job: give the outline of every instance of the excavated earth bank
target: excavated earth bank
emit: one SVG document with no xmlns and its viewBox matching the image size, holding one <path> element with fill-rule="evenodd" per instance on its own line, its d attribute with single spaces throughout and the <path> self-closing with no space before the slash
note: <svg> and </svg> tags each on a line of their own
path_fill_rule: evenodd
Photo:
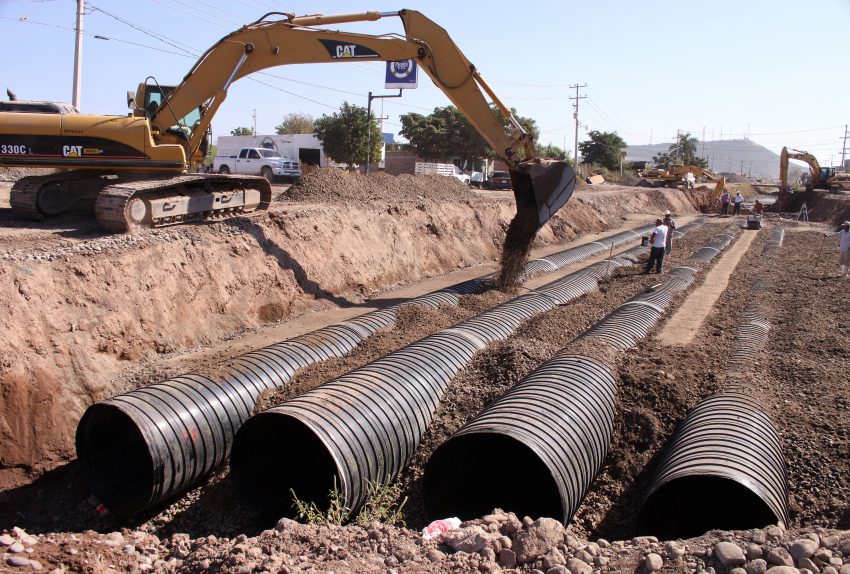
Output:
<svg viewBox="0 0 850 574">
<path fill-rule="evenodd" d="M 313 309 L 360 303 L 365 295 L 436 273 L 497 260 L 501 237 L 513 213 L 509 199 L 465 195 L 461 202 L 405 197 L 375 199 L 360 177 L 334 172 L 313 191 L 296 189 L 301 202 L 282 197 L 268 214 L 229 223 L 155 232 L 132 238 L 106 237 L 93 232 L 66 231 L 59 243 L 39 225 L 0 227 L 1 278 L 13 287 L 3 290 L 4 311 L 20 303 L 39 320 L 40 331 L 15 314 L 16 324 L 2 333 L 4 347 L 19 345 L 0 365 L 6 424 L 1 445 L 29 463 L 3 461 L 7 487 L 0 494 L 0 553 L 12 571 L 137 572 L 512 572 L 765 572 L 840 572 L 850 567 L 850 530 L 850 508 L 850 419 L 846 375 L 850 338 L 845 326 L 850 300 L 845 280 L 835 277 L 837 245 L 827 244 L 818 260 L 823 228 L 768 217 L 694 341 L 684 347 L 665 347 L 651 337 L 617 359 L 618 404 L 613 443 L 602 471 L 567 530 L 551 519 L 498 513 L 471 521 L 454 533 L 426 541 L 417 531 L 424 523 L 417 483 L 428 454 L 481 408 L 583 330 L 654 280 L 625 267 L 597 291 L 526 323 L 511 339 L 484 351 L 452 383 L 429 432 L 399 482 L 408 500 L 404 509 L 409 529 L 380 524 L 314 526 L 282 521 L 271 531 L 249 521 L 240 511 L 225 468 L 178 500 L 128 521 L 96 512 L 71 457 L 67 439 L 83 407 L 92 401 L 175 374 L 172 358 Z M 723 373 L 743 309 L 757 300 L 772 326 L 767 346 L 757 355 L 745 377 L 733 381 L 765 404 L 778 427 L 788 467 L 791 502 L 790 531 L 775 526 L 749 531 L 713 531 L 696 539 L 666 542 L 634 535 L 634 517 L 662 446 L 686 413 L 701 399 L 731 383 Z M 641 223 L 668 207 L 678 213 L 695 212 L 682 192 L 606 187 L 580 191 L 544 232 L 538 246 L 573 239 L 577 234 Z M 284 394 L 308 389 L 396 348 L 502 301 L 506 295 L 492 292 L 464 298 L 459 307 L 403 310 L 396 327 L 376 335 L 347 357 L 303 370 Z M 735 220 L 713 218 L 677 243 L 667 269 Z M 120 358 L 117 349 L 91 350 L 98 333 L 123 344 L 139 339 L 138 355 Z M 40 365 L 47 394 L 28 403 L 4 400 L 34 386 Z M 786 226 L 785 244 L 768 259 L 761 254 L 774 224 Z M 100 329 L 51 331 L 72 317 L 98 316 Z M 235 300 L 246 293 L 283 306 L 276 313 L 260 318 L 259 303 Z M 331 264 L 324 251 L 356 239 L 358 245 Z M 170 321 L 168 312 L 177 293 L 191 310 Z M 73 265 L 84 269 L 92 280 L 111 282 L 99 291 L 72 273 Z M 33 420 L 33 409 L 54 408 L 46 423 Z M 10 275 L 36 293 L 28 302 Z M 148 261 L 146 255 L 173 257 L 184 264 Z M 157 351 L 150 330 L 173 347 Z M 7 373 L 26 362 L 13 386 Z M 255 225 L 262 230 L 267 243 L 245 230 Z M 269 251 L 297 254 L 283 262 Z M 698 275 L 697 285 L 710 280 L 710 269 Z M 422 250 L 430 265 L 409 256 Z M 191 278 L 196 292 L 179 289 Z M 144 313 L 150 313 L 146 330 L 139 326 Z M 677 296 L 670 310 L 681 304 L 687 293 Z M 282 397 L 265 397 L 262 409 Z M 355 190 L 328 191 L 349 183 Z M 28 334 L 40 347 L 26 347 Z M 215 360 L 206 355 L 196 368 Z M 389 241 L 399 249 L 381 251 Z M 83 311 L 71 302 L 89 304 Z"/>
</svg>

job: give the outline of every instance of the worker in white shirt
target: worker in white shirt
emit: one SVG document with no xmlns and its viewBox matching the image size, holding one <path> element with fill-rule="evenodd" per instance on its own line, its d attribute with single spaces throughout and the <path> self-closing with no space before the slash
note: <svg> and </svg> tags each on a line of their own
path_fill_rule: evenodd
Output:
<svg viewBox="0 0 850 574">
<path fill-rule="evenodd" d="M 743 205 L 744 198 L 740 192 L 737 192 L 734 199 L 734 208 L 733 215 L 739 215 L 741 211 L 742 203 Z"/>
<path fill-rule="evenodd" d="M 668 232 L 666 238 L 665 251 L 665 255 L 669 255 L 672 249 L 672 242 L 673 232 L 676 228 L 675 220 L 673 220 L 670 210 L 665 210 L 664 217 L 662 221 L 664 225 L 668 228 Z"/>
<path fill-rule="evenodd" d="M 663 222 L 662 218 L 658 218 L 655 222 L 656 226 L 653 230 L 650 236 L 650 245 L 651 249 L 647 265 L 645 269 L 645 273 L 650 273 L 654 264 L 656 273 L 660 274 L 662 271 L 663 260 L 665 255 L 666 238 L 669 231 L 667 226 Z"/>
<path fill-rule="evenodd" d="M 850 271 L 850 221 L 844 221 L 839 229 L 832 233 L 825 233 L 824 236 L 839 236 L 840 240 L 840 248 L 839 263 L 841 267 L 841 276 L 845 278 L 848 277 L 848 271 Z"/>
</svg>

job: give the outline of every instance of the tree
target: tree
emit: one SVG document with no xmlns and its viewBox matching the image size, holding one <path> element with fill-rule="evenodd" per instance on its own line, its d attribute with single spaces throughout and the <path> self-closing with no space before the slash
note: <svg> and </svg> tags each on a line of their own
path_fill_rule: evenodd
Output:
<svg viewBox="0 0 850 574">
<path fill-rule="evenodd" d="M 569 152 L 566 152 L 559 147 L 550 143 L 545 146 L 538 146 L 537 149 L 538 156 L 545 159 L 553 159 L 566 161 L 572 165 L 573 163 L 569 156 Z"/>
<path fill-rule="evenodd" d="M 459 157 L 463 165 L 488 155 L 489 146 L 461 112 L 452 105 L 442 108 L 435 108 L 433 113 L 427 116 L 415 113 L 400 115 L 402 126 L 400 134 L 407 139 L 416 153 L 425 160 L 447 162 Z"/>
<path fill-rule="evenodd" d="M 708 163 L 707 159 L 697 156 L 697 144 L 699 140 L 688 132 L 678 134 L 677 141 L 669 146 L 668 151 L 653 156 L 653 160 L 659 168 L 667 168 L 671 164 L 690 165 L 702 168 L 708 168 Z"/>
<path fill-rule="evenodd" d="M 314 133 L 322 142 L 326 155 L 335 161 L 346 164 L 350 168 L 355 164 L 360 164 L 366 161 L 369 134 L 371 131 L 371 148 L 369 155 L 369 163 L 379 163 L 383 139 L 379 127 L 374 118 L 368 118 L 366 108 L 350 104 L 346 101 L 342 105 L 339 112 L 331 116 L 323 115 L 314 122 Z"/>
<path fill-rule="evenodd" d="M 275 127 L 276 134 L 312 134 L 314 130 L 314 119 L 310 114 L 296 112 L 285 115 L 282 122 Z"/>
<path fill-rule="evenodd" d="M 244 127 L 237 127 L 231 131 L 231 135 L 236 136 L 250 136 L 255 135 L 252 128 Z"/>
<path fill-rule="evenodd" d="M 582 163 L 600 165 L 612 170 L 618 169 L 627 146 L 624 140 L 615 132 L 602 132 L 594 130 L 588 133 L 590 140 L 579 142 L 578 147 L 583 157 Z"/>
</svg>

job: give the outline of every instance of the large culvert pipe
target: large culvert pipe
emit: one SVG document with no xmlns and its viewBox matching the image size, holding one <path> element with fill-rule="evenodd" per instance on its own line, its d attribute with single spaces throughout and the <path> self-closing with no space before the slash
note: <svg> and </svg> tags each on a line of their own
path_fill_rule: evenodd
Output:
<svg viewBox="0 0 850 574">
<path fill-rule="evenodd" d="M 573 273 L 379 359 L 253 417 L 240 428 L 235 438 L 231 460 L 231 472 L 245 510 L 251 515 L 271 519 L 294 515 L 292 494 L 319 507 L 328 503 L 328 493 L 336 486 L 346 507 L 355 510 L 364 502 L 369 484 L 384 483 L 397 476 L 414 452 L 431 421 L 445 389 L 455 374 L 468 364 L 476 353 L 490 343 L 507 338 L 523 322 L 532 316 L 574 299 L 596 288 L 598 279 L 610 268 L 630 263 L 633 256 L 626 254 Z"/>
<path fill-rule="evenodd" d="M 494 508 L 502 508 L 526 516 L 553 516 L 567 522 L 579 505 L 589 485 L 599 470 L 610 446 L 613 424 L 616 381 L 610 367 L 588 357 L 570 355 L 568 348 L 530 374 L 437 449 L 427 465 L 423 481 L 424 501 L 429 517 L 457 516 L 469 519 L 489 513 Z"/>
<path fill-rule="evenodd" d="M 739 530 L 763 527 L 773 523 L 788 524 L 788 490 L 786 469 L 777 432 L 768 414 L 756 400 L 741 392 L 726 391 L 700 401 L 678 428 L 666 448 L 638 518 L 638 534 L 654 535 L 664 539 L 696 537 L 712 529 Z"/>
<path fill-rule="evenodd" d="M 478 278 L 383 309 L 236 357 L 206 374 L 187 374 L 126 393 L 89 407 L 78 424 L 76 436 L 77 455 L 83 474 L 96 497 L 109 509 L 119 514 L 132 514 L 180 493 L 207 475 L 228 457 L 235 433 L 250 415 L 261 392 L 286 385 L 297 370 L 326 359 L 344 356 L 372 334 L 393 324 L 401 305 L 417 305 L 435 308 L 442 304 L 457 305 L 460 295 L 484 290 L 487 280 Z M 591 244 L 592 250 L 580 245 L 549 256 L 554 259 L 543 267 L 559 268 L 633 239 L 636 232 L 625 231 Z"/>
<path fill-rule="evenodd" d="M 456 515 L 466 519 L 500 508 L 528 516 L 559 516 L 564 523 L 569 522 L 599 470 L 610 445 L 613 432 L 614 399 L 616 386 L 611 367 L 595 359 L 579 355 L 583 347 L 570 345 L 551 360 L 532 372 L 436 449 L 424 470 L 423 495 L 427 514 L 432 518 Z M 578 337 L 574 343 L 596 340 L 604 350 L 621 351 L 633 346 L 653 329 L 677 292 L 685 289 L 694 281 L 695 269 L 684 266 L 671 270 L 658 286 L 631 299 Z"/>
</svg>

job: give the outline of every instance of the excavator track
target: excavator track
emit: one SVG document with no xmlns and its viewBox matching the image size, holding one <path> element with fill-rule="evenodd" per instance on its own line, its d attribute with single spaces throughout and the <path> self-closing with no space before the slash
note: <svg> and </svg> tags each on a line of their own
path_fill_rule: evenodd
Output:
<svg viewBox="0 0 850 574">
<path fill-rule="evenodd" d="M 105 229 L 115 232 L 126 232 L 141 228 L 153 228 L 174 225 L 187 222 L 227 218 L 255 211 L 268 209 L 272 195 L 270 183 L 263 177 L 196 174 L 185 174 L 174 177 L 151 178 L 117 182 L 104 188 L 98 196 L 95 206 L 95 216 Z"/>
<path fill-rule="evenodd" d="M 91 170 L 75 170 L 45 175 L 23 177 L 14 184 L 10 192 L 10 205 L 14 216 L 23 218 L 39 220 L 52 216 L 81 209 L 89 211 L 95 200 L 100 186 L 96 184 L 105 173 Z M 48 194 L 51 188 L 57 190 L 52 194 Z"/>
</svg>

